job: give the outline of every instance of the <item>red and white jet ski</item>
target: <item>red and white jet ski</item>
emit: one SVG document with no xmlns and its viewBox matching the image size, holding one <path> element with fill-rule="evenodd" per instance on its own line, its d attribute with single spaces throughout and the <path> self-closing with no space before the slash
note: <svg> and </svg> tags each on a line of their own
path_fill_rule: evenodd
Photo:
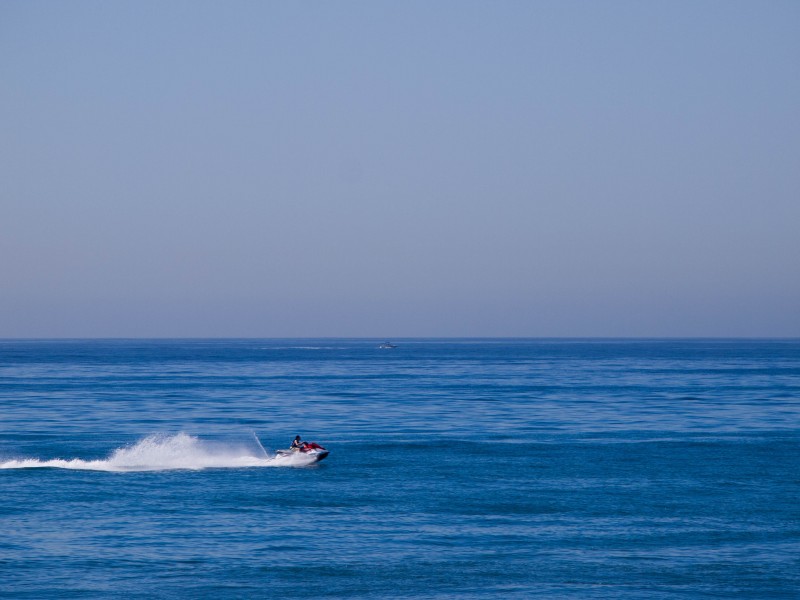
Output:
<svg viewBox="0 0 800 600">
<path fill-rule="evenodd" d="M 277 450 L 276 455 L 279 457 L 285 457 L 292 456 L 299 453 L 301 455 L 308 458 L 314 458 L 313 462 L 318 462 L 324 459 L 329 455 L 329 451 L 319 444 L 312 442 L 305 442 L 301 447 L 285 450 Z"/>
</svg>

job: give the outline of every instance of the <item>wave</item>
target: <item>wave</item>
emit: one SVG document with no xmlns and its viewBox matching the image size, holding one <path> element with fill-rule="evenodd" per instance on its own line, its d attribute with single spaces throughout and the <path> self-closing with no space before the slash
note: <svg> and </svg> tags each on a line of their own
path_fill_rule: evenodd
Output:
<svg viewBox="0 0 800 600">
<path fill-rule="evenodd" d="M 252 449 L 242 446 L 204 441 L 185 433 L 171 435 L 161 434 L 148 436 L 129 446 L 116 448 L 107 459 L 87 460 L 78 458 L 42 460 L 38 458 L 22 458 L 0 462 L 0 469 L 54 468 L 91 471 L 126 472 L 176 470 L 197 470 L 215 468 L 284 467 L 302 467 L 314 463 L 314 459 L 300 454 L 285 456 L 270 455 L 260 448 L 261 456 L 255 455 Z"/>
</svg>

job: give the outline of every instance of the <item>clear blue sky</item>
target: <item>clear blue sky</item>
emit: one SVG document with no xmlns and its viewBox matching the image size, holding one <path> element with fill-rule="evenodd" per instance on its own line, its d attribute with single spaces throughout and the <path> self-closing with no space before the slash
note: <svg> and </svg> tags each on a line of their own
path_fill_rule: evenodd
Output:
<svg viewBox="0 0 800 600">
<path fill-rule="evenodd" d="M 800 1 L 509 2 L 388 2 L 6 1 L 0 4 L 0 337 L 205 336 L 800 336 Z"/>
</svg>

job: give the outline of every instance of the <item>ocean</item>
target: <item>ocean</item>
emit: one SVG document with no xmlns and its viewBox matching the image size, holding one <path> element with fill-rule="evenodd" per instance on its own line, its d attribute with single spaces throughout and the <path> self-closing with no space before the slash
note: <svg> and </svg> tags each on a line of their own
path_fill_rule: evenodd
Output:
<svg viewBox="0 0 800 600">
<path fill-rule="evenodd" d="M 800 598 L 800 340 L 400 339 L 392 350 L 377 347 L 383 340 L 353 339 L 207 340 L 0 340 L 0 596 L 12 598 Z M 327 448 L 331 454 L 319 464 L 274 458 L 298 434 Z"/>
</svg>

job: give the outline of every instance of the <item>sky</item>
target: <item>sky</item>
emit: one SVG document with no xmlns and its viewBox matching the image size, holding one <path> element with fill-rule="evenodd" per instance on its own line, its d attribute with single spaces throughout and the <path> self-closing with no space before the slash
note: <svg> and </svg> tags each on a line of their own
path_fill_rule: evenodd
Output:
<svg viewBox="0 0 800 600">
<path fill-rule="evenodd" d="M 800 337 L 800 3 L 793 1 L 372 1 L 5 1 L 0 4 L 0 337 L 774 337 Z"/>
</svg>

